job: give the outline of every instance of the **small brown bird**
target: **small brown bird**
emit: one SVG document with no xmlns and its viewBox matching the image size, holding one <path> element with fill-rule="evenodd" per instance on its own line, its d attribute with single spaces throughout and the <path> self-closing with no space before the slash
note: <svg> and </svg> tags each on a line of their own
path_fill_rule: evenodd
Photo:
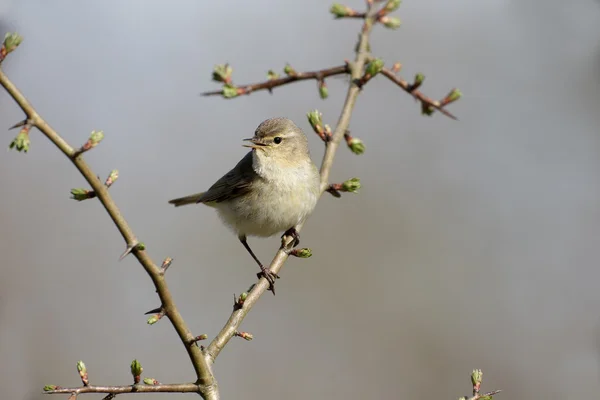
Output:
<svg viewBox="0 0 600 400">
<path fill-rule="evenodd" d="M 268 281 L 274 294 L 274 280 L 279 277 L 270 271 L 260 262 L 247 243 L 247 236 L 269 237 L 280 232 L 294 237 L 294 247 L 299 244 L 299 236 L 295 226 L 305 221 L 315 208 L 320 192 L 320 178 L 319 171 L 310 158 L 307 138 L 303 131 L 287 118 L 273 118 L 262 122 L 255 131 L 254 137 L 245 140 L 251 143 L 243 146 L 253 148 L 235 167 L 221 178 L 206 191 L 169 201 L 177 207 L 183 205 L 201 203 L 215 208 L 223 222 L 236 233 L 240 241 L 260 267 L 259 279 L 263 275 Z"/>
</svg>

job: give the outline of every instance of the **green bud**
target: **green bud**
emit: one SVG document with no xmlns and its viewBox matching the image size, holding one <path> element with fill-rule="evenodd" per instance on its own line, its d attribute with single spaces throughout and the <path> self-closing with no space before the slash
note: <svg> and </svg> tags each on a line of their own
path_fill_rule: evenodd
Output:
<svg viewBox="0 0 600 400">
<path fill-rule="evenodd" d="M 379 22 L 383 24 L 386 28 L 394 29 L 398 29 L 401 25 L 402 23 L 400 19 L 396 17 L 384 16 L 380 18 L 379 17 Z"/>
<path fill-rule="evenodd" d="M 274 80 L 279 78 L 281 76 L 275 72 L 276 71 L 270 70 L 267 72 L 267 76 L 268 80 Z"/>
<path fill-rule="evenodd" d="M 319 132 L 323 129 L 322 115 L 318 110 L 314 110 L 307 113 L 307 116 L 310 124 L 317 134 Z"/>
<path fill-rule="evenodd" d="M 6 33 L 3 44 L 4 49 L 5 53 L 4 55 L 8 54 L 15 50 L 21 43 L 23 41 L 23 37 L 16 33 Z"/>
<path fill-rule="evenodd" d="M 481 395 L 479 398 L 479 400 L 492 400 L 493 396 L 489 395 Z"/>
<path fill-rule="evenodd" d="M 355 193 L 361 188 L 360 179 L 358 178 L 352 178 L 342 183 L 342 190 L 346 192 Z"/>
<path fill-rule="evenodd" d="M 45 391 L 52 391 L 57 389 L 59 387 L 56 385 L 45 385 L 43 389 Z"/>
<path fill-rule="evenodd" d="M 361 139 L 356 138 L 352 138 L 347 142 L 348 146 L 353 153 L 359 155 L 363 154 L 365 150 L 365 146 Z"/>
<path fill-rule="evenodd" d="M 247 298 L 248 297 L 248 293 L 246 292 L 242 292 L 244 293 L 240 294 L 239 299 L 238 301 L 240 302 L 244 302 Z"/>
<path fill-rule="evenodd" d="M 351 15 L 353 10 L 346 6 L 342 5 L 338 3 L 334 3 L 331 7 L 330 9 L 330 13 L 331 13 L 337 18 L 342 18 Z"/>
<path fill-rule="evenodd" d="M 388 0 L 388 1 L 384 7 L 383 10 L 387 13 L 393 12 L 394 11 L 399 8 L 400 4 L 401 4 L 401 0 Z"/>
<path fill-rule="evenodd" d="M 145 250 L 146 248 L 145 244 L 142 242 L 141 242 L 136 245 L 136 250 L 141 251 Z"/>
<path fill-rule="evenodd" d="M 156 380 L 157 379 L 152 378 L 144 378 L 143 381 L 144 384 L 149 385 L 156 385 L 160 383 Z"/>
<path fill-rule="evenodd" d="M 430 116 L 433 115 L 433 114 L 435 110 L 431 105 L 427 104 L 424 102 L 422 102 L 421 105 L 421 109 L 422 115 Z"/>
<path fill-rule="evenodd" d="M 425 77 L 424 74 L 420 73 L 416 73 L 414 81 L 413 86 L 420 85 L 424 82 Z"/>
<path fill-rule="evenodd" d="M 87 370 L 85 365 L 83 361 L 82 362 L 81 360 L 77 362 L 77 369 L 80 374 L 85 373 L 87 373 Z"/>
<path fill-rule="evenodd" d="M 91 191 L 86 189 L 80 188 L 72 188 L 70 192 L 72 196 L 71 198 L 77 201 L 82 201 L 90 198 L 90 195 Z"/>
<path fill-rule="evenodd" d="M 473 371 L 471 375 L 471 381 L 473 385 L 473 386 L 477 386 L 481 385 L 483 374 L 482 370 L 478 369 Z"/>
<path fill-rule="evenodd" d="M 233 85 L 228 83 L 223 86 L 222 93 L 225 98 L 233 98 L 238 96 L 238 89 L 237 87 Z"/>
<path fill-rule="evenodd" d="M 104 135 L 103 131 L 92 131 L 89 138 L 89 148 L 92 148 L 96 146 L 103 140 L 104 136 Z"/>
<path fill-rule="evenodd" d="M 109 187 L 118 179 L 119 175 L 119 171 L 117 170 L 112 170 L 105 182 L 105 186 Z"/>
<path fill-rule="evenodd" d="M 19 152 L 23 152 L 27 153 L 29 149 L 30 144 L 29 133 L 29 129 L 22 129 L 9 145 L 9 149 L 15 149 Z"/>
<path fill-rule="evenodd" d="M 302 248 L 300 249 L 294 249 L 290 254 L 296 257 L 301 258 L 308 258 L 312 256 L 312 250 L 309 248 Z"/>
<path fill-rule="evenodd" d="M 130 367 L 131 373 L 134 377 L 138 376 L 138 377 L 142 374 L 143 370 L 143 369 L 140 362 L 136 359 L 134 359 L 131 363 Z"/>
<path fill-rule="evenodd" d="M 147 320 L 147 324 L 152 325 L 156 323 L 160 320 L 160 314 L 153 314 L 155 315 L 151 315 Z"/>
<path fill-rule="evenodd" d="M 286 64 L 284 68 L 284 73 L 289 76 L 293 76 L 297 74 L 297 72 L 290 64 Z"/>
<path fill-rule="evenodd" d="M 194 339 L 198 341 L 200 340 L 204 340 L 208 339 L 208 335 L 206 334 L 202 334 L 198 336 Z"/>
<path fill-rule="evenodd" d="M 219 65 L 216 65 L 213 70 L 212 76 L 212 80 L 218 82 L 229 83 L 231 80 L 231 76 L 233 71 L 231 66 L 228 64 L 223 64 Z"/>
<path fill-rule="evenodd" d="M 457 89 L 455 88 L 447 95 L 445 101 L 443 101 L 447 104 L 456 101 L 462 97 L 462 93 Z"/>
<path fill-rule="evenodd" d="M 319 84 L 319 94 L 321 98 L 322 99 L 326 99 L 328 96 L 328 89 L 325 83 L 326 82 L 323 82 Z"/>
<path fill-rule="evenodd" d="M 377 58 L 369 62 L 366 67 L 366 74 L 370 75 L 372 77 L 376 75 L 380 72 L 381 72 L 384 66 L 384 61 L 381 59 Z"/>
</svg>

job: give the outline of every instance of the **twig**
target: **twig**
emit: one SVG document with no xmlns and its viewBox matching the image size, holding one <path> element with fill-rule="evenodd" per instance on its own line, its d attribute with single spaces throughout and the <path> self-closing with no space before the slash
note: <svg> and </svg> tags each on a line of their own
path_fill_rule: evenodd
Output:
<svg viewBox="0 0 600 400">
<path fill-rule="evenodd" d="M 193 383 L 181 383 L 179 384 L 144 385 L 112 386 L 98 386 L 92 385 L 73 388 L 57 388 L 53 390 L 44 391 L 45 394 L 72 394 L 95 393 L 120 394 L 125 393 L 158 393 L 162 392 L 175 393 L 188 393 L 192 392 L 199 393 L 201 389 L 200 385 Z"/>
<path fill-rule="evenodd" d="M 424 94 L 418 90 L 415 90 L 410 83 L 400 78 L 391 70 L 387 68 L 383 68 L 381 74 L 388 78 L 389 80 L 393 82 L 405 91 L 410 94 L 416 99 L 425 104 L 434 108 L 443 114 L 455 120 L 458 120 L 455 116 L 443 108 L 439 101 L 434 100 Z"/>
<path fill-rule="evenodd" d="M 321 195 L 329 188 L 328 179 L 335 155 L 339 144 L 348 128 L 355 103 L 360 90 L 355 82 L 360 78 L 368 56 L 368 50 L 369 35 L 373 26 L 376 13 L 372 4 L 368 4 L 367 16 L 361 32 L 354 63 L 349 63 L 347 67 L 351 73 L 351 78 L 345 101 L 335 130 L 331 139 L 328 143 L 322 162 L 320 171 L 321 179 Z M 225 325 L 211 343 L 206 350 L 207 357 L 214 361 L 225 346 L 234 335 L 247 314 L 265 291 L 270 287 L 266 279 L 262 278 L 252 289 L 244 301 L 242 306 L 234 310 Z M 293 238 L 287 238 L 286 242 L 276 254 L 270 265 L 270 270 L 276 274 L 280 271 L 288 257 L 288 247 Z M 299 232 L 303 226 L 301 225 L 295 228 Z"/>
<path fill-rule="evenodd" d="M 238 95 L 248 95 L 253 92 L 261 90 L 267 90 L 271 91 L 273 88 L 294 82 L 314 79 L 320 81 L 330 76 L 345 74 L 349 73 L 349 67 L 346 65 L 343 65 L 316 71 L 304 72 L 296 72 L 292 75 L 284 77 L 246 85 L 236 85 Z M 201 96 L 208 96 L 223 95 L 222 89 L 217 91 L 211 91 L 202 93 Z"/>
<path fill-rule="evenodd" d="M 40 116 L 25 97 L 8 78 L 2 69 L 0 69 L 0 84 L 16 102 L 25 114 L 29 123 L 37 128 L 68 157 L 88 183 L 122 235 L 129 247 L 139 242 L 132 230 L 122 215 L 111 196 L 108 189 L 92 170 L 82 157 Z M 145 251 L 134 248 L 133 253 L 153 281 L 166 314 L 179 336 L 187 351 L 196 373 L 198 385 L 194 385 L 195 390 L 188 390 L 198 392 L 206 399 L 219 399 L 218 387 L 210 366 L 199 347 L 190 343 L 194 337 L 177 308 L 161 270 Z"/>
</svg>

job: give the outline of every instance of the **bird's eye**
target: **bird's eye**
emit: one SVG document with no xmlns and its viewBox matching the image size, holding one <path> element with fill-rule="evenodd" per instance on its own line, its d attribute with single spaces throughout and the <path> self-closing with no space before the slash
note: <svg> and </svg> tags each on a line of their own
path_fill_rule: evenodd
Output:
<svg viewBox="0 0 600 400">
<path fill-rule="evenodd" d="M 282 138 L 280 137 L 275 137 L 273 140 L 275 144 L 280 144 L 282 142 Z"/>
</svg>

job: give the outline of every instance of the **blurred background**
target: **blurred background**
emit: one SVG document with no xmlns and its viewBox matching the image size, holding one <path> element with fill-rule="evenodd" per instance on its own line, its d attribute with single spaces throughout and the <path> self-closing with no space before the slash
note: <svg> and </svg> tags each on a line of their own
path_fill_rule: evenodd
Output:
<svg viewBox="0 0 600 400">
<path fill-rule="evenodd" d="M 264 295 L 241 327 L 254 334 L 254 341 L 232 340 L 214 367 L 224 398 L 301 399 L 427 398 L 450 399 L 469 393 L 471 369 L 484 369 L 483 390 L 504 389 L 499 399 L 577 399 L 596 396 L 600 388 L 600 106 L 600 5 L 599 1 L 406 0 L 397 14 L 405 22 L 397 32 L 377 27 L 372 38 L 372 51 L 389 63 L 402 62 L 402 76 L 409 80 L 419 71 L 426 75 L 423 92 L 438 99 L 457 86 L 465 96 L 450 108 L 461 120 L 422 117 L 417 103 L 382 77 L 374 79 L 360 95 L 350 130 L 368 145 L 365 155 L 357 157 L 341 146 L 332 174 L 332 182 L 359 176 L 364 186 L 359 195 L 324 196 L 302 233 L 302 244 L 314 250 L 309 260 L 290 259 L 283 271 L 276 297 Z M 40 112 L 74 147 L 83 143 L 93 129 L 105 131 L 103 144 L 84 156 L 102 178 L 117 167 L 121 177 L 110 190 L 121 210 L 156 262 L 175 257 L 167 278 L 177 304 L 194 333 L 215 336 L 230 314 L 233 293 L 240 293 L 255 281 L 256 265 L 211 209 L 199 206 L 173 209 L 167 200 L 206 189 L 246 153 L 241 144 L 264 118 L 287 115 L 310 133 L 305 112 L 318 107 L 327 123 L 335 124 L 345 95 L 347 79 L 329 79 L 330 99 L 320 100 L 315 82 L 305 82 L 233 100 L 198 96 L 201 91 L 219 89 L 209 78 L 214 64 L 230 62 L 239 85 L 265 79 L 267 69 L 281 70 L 287 61 L 300 71 L 338 65 L 352 56 L 360 21 L 334 21 L 328 11 L 330 3 L 315 0 L 231 2 L 113 0 L 80 2 L 0 0 L 0 31 L 18 31 L 26 40 L 2 67 Z M 80 385 L 74 363 L 85 360 L 93 384 L 130 384 L 129 364 L 135 357 L 143 363 L 144 375 L 165 383 L 193 380 L 193 372 L 182 345 L 167 320 L 150 327 L 143 313 L 159 305 L 150 280 L 132 257 L 116 262 L 126 245 L 97 201 L 77 203 L 69 199 L 70 188 L 87 186 L 71 164 L 40 133 L 33 131 L 30 153 L 5 152 L 0 158 L 0 275 L 0 385 L 3 399 L 41 399 L 43 384 Z M 4 130 L 24 117 L 12 100 L 0 90 L 0 146 L 7 146 L 18 132 Z M 280 239 L 250 239 L 251 245 L 265 263 L 275 254 Z M 313 159 L 320 161 L 324 149 L 316 135 L 310 134 Z M 346 4 L 362 10 L 364 1 L 350 0 Z"/>
</svg>

